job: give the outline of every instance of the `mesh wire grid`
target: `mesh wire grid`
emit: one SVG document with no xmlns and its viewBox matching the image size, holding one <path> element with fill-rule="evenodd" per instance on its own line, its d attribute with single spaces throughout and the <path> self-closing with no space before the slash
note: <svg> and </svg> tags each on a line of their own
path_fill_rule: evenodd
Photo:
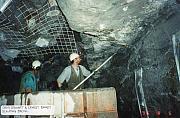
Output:
<svg viewBox="0 0 180 118">
<path fill-rule="evenodd" d="M 13 4 L 13 2 L 7 7 L 3 13 L 1 11 L 0 16 L 0 46 L 1 50 L 11 49 L 15 49 L 20 51 L 20 52 L 17 57 L 33 57 L 42 55 L 53 54 L 68 54 L 73 52 L 77 52 L 77 49 L 74 35 L 73 31 L 69 28 L 68 24 L 64 16 L 59 8 L 57 4 L 54 0 L 51 0 L 51 2 L 48 2 L 41 7 L 39 8 L 34 8 L 27 3 L 23 2 L 20 3 L 22 4 Z M 45 46 L 40 44 L 45 40 L 46 44 Z M 40 41 L 38 46 L 38 41 Z"/>
</svg>

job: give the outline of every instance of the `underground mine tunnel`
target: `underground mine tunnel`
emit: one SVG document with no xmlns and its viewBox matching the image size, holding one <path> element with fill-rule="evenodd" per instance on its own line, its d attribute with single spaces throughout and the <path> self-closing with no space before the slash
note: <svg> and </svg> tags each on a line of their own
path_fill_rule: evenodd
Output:
<svg viewBox="0 0 180 118">
<path fill-rule="evenodd" d="M 1 118 L 23 117 L 42 118 L 46 117 L 67 118 L 73 117 L 80 118 L 180 118 L 180 68 L 179 64 L 180 58 L 180 0 L 81 0 L 0 0 L 0 94 Z M 40 108 L 37 112 L 31 112 L 23 114 L 22 112 L 11 112 L 9 105 L 51 105 L 55 110 L 51 112 L 42 112 Z M 30 80 L 23 79 L 28 72 L 32 72 Z M 65 67 L 69 67 L 68 80 L 63 74 L 68 69 Z M 69 87 L 71 81 L 75 83 L 72 90 Z M 77 70 L 75 70 L 73 63 L 77 63 Z M 85 67 L 90 74 L 85 74 L 84 67 Z M 57 79 L 65 77 L 63 80 Z M 72 80 L 75 76 L 76 80 Z"/>
</svg>

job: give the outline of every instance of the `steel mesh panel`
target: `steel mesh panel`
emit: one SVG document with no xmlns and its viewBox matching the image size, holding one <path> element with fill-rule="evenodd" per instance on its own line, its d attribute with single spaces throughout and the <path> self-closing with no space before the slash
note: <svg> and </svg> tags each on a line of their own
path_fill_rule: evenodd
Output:
<svg viewBox="0 0 180 118">
<path fill-rule="evenodd" d="M 20 6 L 18 3 L 16 11 L 13 10 L 13 4 L 11 4 L 6 8 L 4 12 L 0 14 L 0 27 L 1 27 L 0 31 L 1 35 L 0 40 L 0 44 L 1 48 L 10 49 L 15 49 L 20 50 L 20 54 L 17 56 L 22 57 L 27 57 L 44 55 L 48 54 L 67 53 L 77 52 L 76 44 L 74 34 L 72 30 L 70 29 L 66 20 L 55 1 L 51 0 L 51 1 L 39 8 L 34 8 L 26 3 L 22 2 L 21 2 Z M 38 46 L 41 45 L 41 40 L 45 40 L 49 44 L 44 46 Z M 37 44 L 38 40 L 40 40 L 39 45 Z"/>
</svg>

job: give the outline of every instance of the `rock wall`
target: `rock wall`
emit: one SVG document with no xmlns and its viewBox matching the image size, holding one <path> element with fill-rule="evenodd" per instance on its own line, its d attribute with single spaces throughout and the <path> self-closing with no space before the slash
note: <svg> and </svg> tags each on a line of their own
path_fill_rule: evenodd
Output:
<svg viewBox="0 0 180 118">
<path fill-rule="evenodd" d="M 179 23 L 180 15 L 179 10 L 179 6 L 177 5 L 175 0 L 167 1 L 169 0 L 122 0 L 124 1 L 114 0 L 111 1 L 107 0 L 88 0 L 84 1 L 78 0 L 66 0 L 65 2 L 58 0 L 59 5 L 67 19 L 70 26 L 74 31 L 80 32 L 82 41 L 81 42 L 85 51 L 85 58 L 90 69 L 93 70 L 103 63 L 108 57 L 115 53 L 117 53 L 112 60 L 108 63 L 94 75 L 92 81 L 96 83 L 96 87 L 112 86 L 116 88 L 119 104 L 123 104 L 125 106 L 131 106 L 130 109 L 134 109 L 134 102 L 137 103 L 134 89 L 134 71 L 142 67 L 143 69 L 143 85 L 148 107 L 154 110 L 161 109 L 166 112 L 168 108 L 173 110 L 173 106 L 177 101 L 173 103 L 167 93 L 177 95 L 179 90 L 179 84 L 177 84 L 177 79 L 172 44 L 171 38 L 173 33 L 174 34 L 180 30 Z M 166 103 L 165 110 L 161 108 L 164 102 Z M 162 97 L 167 100 L 164 101 Z M 172 102 L 167 102 L 169 100 Z"/>
</svg>

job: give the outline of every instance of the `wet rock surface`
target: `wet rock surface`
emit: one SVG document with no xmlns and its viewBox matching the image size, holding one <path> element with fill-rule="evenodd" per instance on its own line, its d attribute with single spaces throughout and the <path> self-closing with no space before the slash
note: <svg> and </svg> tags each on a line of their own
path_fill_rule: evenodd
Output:
<svg viewBox="0 0 180 118">
<path fill-rule="evenodd" d="M 175 0 L 120 0 L 84 0 L 86 1 L 78 0 L 64 0 L 66 1 L 57 0 L 58 4 L 65 16 L 71 29 L 77 33 L 76 39 L 79 52 L 81 52 L 83 60 L 82 64 L 84 65 L 92 71 L 97 68 L 112 55 L 115 54 L 112 59 L 108 62 L 89 79 L 89 87 L 114 87 L 117 92 L 118 111 L 120 112 L 120 117 L 125 118 L 131 117 L 135 118 L 139 116 L 137 98 L 135 89 L 135 71 L 142 68 L 142 84 L 144 91 L 144 95 L 148 109 L 153 114 L 159 110 L 167 116 L 167 112 L 171 112 L 173 116 L 179 118 L 180 100 L 179 92 L 180 90 L 178 79 L 176 66 L 174 58 L 172 40 L 172 35 L 180 31 L 179 19 L 180 21 L 180 13 L 179 6 Z M 69 63 L 68 55 L 64 56 L 60 55 L 58 56 L 49 57 L 50 60 L 46 59 L 43 62 L 43 66 L 41 76 L 41 81 L 45 81 L 48 83 L 47 87 L 51 90 L 57 90 L 57 88 L 51 88 L 56 84 L 54 82 L 62 71 Z"/>
<path fill-rule="evenodd" d="M 122 116 L 127 117 L 124 113 L 128 112 L 134 115 L 130 116 L 132 117 L 138 116 L 137 100 L 135 91 L 134 74 L 135 69 L 143 68 L 142 81 L 146 102 L 149 109 L 154 112 L 160 109 L 164 113 L 170 111 L 178 117 L 177 109 L 179 108 L 178 96 L 179 86 L 176 67 L 174 59 L 172 43 L 172 35 L 180 30 L 179 23 L 180 15 L 178 5 L 174 0 L 170 1 L 162 0 L 142 0 L 136 1 L 132 0 L 122 1 L 117 0 L 109 1 L 82 1 L 78 0 L 76 1 L 68 0 L 62 3 L 58 2 L 72 29 L 80 33 L 81 40 L 85 52 L 88 65 L 91 70 L 95 69 L 99 66 L 109 57 L 113 54 L 118 53 L 107 64 L 94 75 L 92 80 L 96 87 L 103 87 L 112 86 L 116 88 L 119 107 L 119 112 L 123 111 Z M 72 3 L 77 5 L 69 7 Z"/>
</svg>

